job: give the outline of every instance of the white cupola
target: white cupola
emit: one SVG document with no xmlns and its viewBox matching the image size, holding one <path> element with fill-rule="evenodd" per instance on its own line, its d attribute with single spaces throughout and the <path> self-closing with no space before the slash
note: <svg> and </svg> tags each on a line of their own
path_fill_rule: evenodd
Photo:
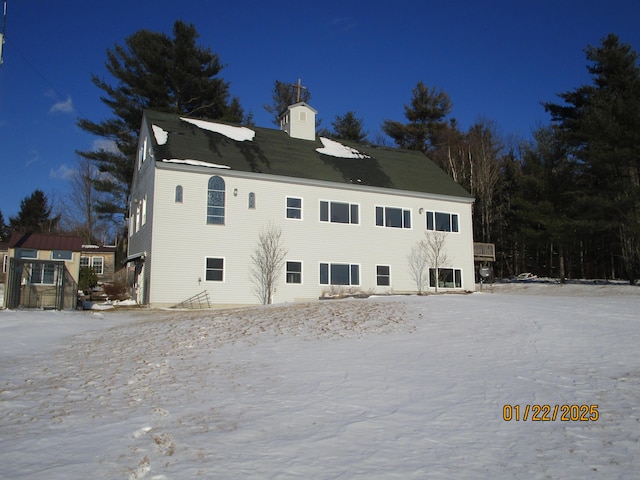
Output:
<svg viewBox="0 0 640 480">
<path fill-rule="evenodd" d="M 305 102 L 299 102 L 289 106 L 285 112 L 280 116 L 280 128 L 293 138 L 315 141 L 315 119 L 317 111 Z"/>
</svg>

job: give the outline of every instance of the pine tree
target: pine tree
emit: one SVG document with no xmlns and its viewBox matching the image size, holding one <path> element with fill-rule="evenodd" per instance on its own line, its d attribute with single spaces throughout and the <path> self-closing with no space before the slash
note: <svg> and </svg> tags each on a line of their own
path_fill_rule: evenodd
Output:
<svg viewBox="0 0 640 480">
<path fill-rule="evenodd" d="M 57 232 L 60 216 L 51 217 L 52 208 L 49 204 L 48 199 L 42 191 L 37 189 L 30 196 L 26 197 L 21 201 L 20 210 L 17 216 L 10 218 L 10 228 L 15 231 L 32 232 Z"/>
<path fill-rule="evenodd" d="M 273 122 L 276 126 L 280 124 L 280 117 L 287 108 L 289 106 L 299 102 L 308 102 L 311 97 L 310 91 L 305 87 L 303 87 L 298 84 L 276 80 L 274 86 L 271 105 L 264 105 L 265 110 L 269 113 L 273 115 Z"/>
<path fill-rule="evenodd" d="M 111 198 L 98 204 L 98 211 L 104 214 L 116 214 L 125 212 L 133 175 L 139 130 L 144 108 L 204 118 L 225 120 L 238 123 L 243 122 L 243 111 L 237 98 L 230 99 L 228 83 L 218 76 L 223 67 L 218 55 L 203 47 L 196 45 L 198 34 L 194 26 L 178 20 L 173 27 L 173 39 L 163 33 L 140 30 L 125 39 L 125 46 L 118 45 L 107 51 L 106 68 L 115 80 L 114 85 L 93 74 L 92 82 L 106 94 L 101 99 L 113 113 L 112 118 L 97 123 L 88 119 L 79 119 L 78 124 L 81 129 L 111 141 L 114 147 L 88 151 L 78 152 L 81 156 L 96 162 L 101 172 L 106 174 L 96 184 L 97 189 L 109 193 Z"/>
<path fill-rule="evenodd" d="M 609 249 L 609 257 L 621 256 L 624 270 L 631 282 L 640 269 L 640 68 L 638 64 L 638 55 L 630 45 L 622 43 L 616 35 L 611 34 L 603 39 L 599 47 L 587 46 L 586 57 L 590 63 L 587 68 L 593 79 L 593 83 L 559 95 L 565 104 L 545 103 L 545 108 L 559 128 L 570 149 L 570 153 L 580 160 L 581 174 L 585 196 L 591 199 L 590 211 L 596 215 L 592 220 L 596 224 L 604 227 L 607 238 L 605 248 Z M 613 275 L 616 266 L 611 265 Z"/>
<path fill-rule="evenodd" d="M 367 136 L 367 132 L 363 130 L 363 119 L 356 117 L 354 111 L 349 111 L 343 116 L 336 116 L 335 120 L 332 124 L 334 131 L 334 136 L 339 139 L 347 140 L 359 143 L 363 142 Z"/>
<path fill-rule="evenodd" d="M 2 211 L 0 211 L 0 242 L 3 242 L 8 240 L 9 234 L 9 228 L 5 223 L 4 217 L 2 213 Z"/>
<path fill-rule="evenodd" d="M 419 81 L 412 93 L 412 98 L 410 104 L 405 106 L 405 116 L 409 123 L 405 124 L 397 121 L 385 120 L 382 126 L 383 131 L 392 138 L 399 147 L 421 151 L 426 153 L 433 144 L 434 135 L 445 125 L 445 119 L 452 109 L 452 103 L 449 96 L 443 90 L 437 91 L 435 87 L 429 88 Z"/>
<path fill-rule="evenodd" d="M 527 247 L 540 254 L 533 257 L 538 259 L 535 265 L 530 265 L 537 271 L 552 276 L 558 276 L 563 282 L 567 275 L 568 253 L 577 236 L 579 220 L 581 213 L 578 207 L 580 200 L 577 190 L 576 162 L 568 155 L 566 144 L 561 140 L 556 127 L 541 127 L 533 132 L 534 140 L 523 146 L 522 173 L 520 197 L 517 204 L 525 236 Z"/>
</svg>

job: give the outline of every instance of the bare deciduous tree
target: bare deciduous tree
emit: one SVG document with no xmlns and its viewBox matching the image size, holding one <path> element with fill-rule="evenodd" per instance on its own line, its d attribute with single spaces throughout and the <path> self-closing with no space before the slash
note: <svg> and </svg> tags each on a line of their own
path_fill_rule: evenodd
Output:
<svg viewBox="0 0 640 480">
<path fill-rule="evenodd" d="M 422 294 L 428 278 L 428 258 L 426 254 L 426 250 L 424 247 L 423 241 L 416 243 L 412 248 L 410 252 L 407 256 L 410 274 L 416 285 L 418 296 Z"/>
<path fill-rule="evenodd" d="M 410 252 L 407 256 L 410 274 L 416 285 L 419 294 L 422 294 L 424 288 L 427 284 L 429 270 L 433 269 L 435 273 L 435 291 L 438 292 L 440 269 L 450 262 L 445 250 L 446 233 L 441 231 L 426 231 L 424 239 L 420 241 L 412 247 Z"/>
<path fill-rule="evenodd" d="M 251 279 L 254 284 L 254 291 L 262 304 L 271 304 L 276 288 L 276 282 L 278 277 L 282 271 L 285 258 L 288 252 L 282 245 L 282 233 L 280 228 L 271 223 L 264 228 L 260 232 L 254 252 L 251 256 L 252 264 L 250 271 L 250 275 Z"/>
<path fill-rule="evenodd" d="M 445 232 L 439 231 L 427 231 L 425 234 L 425 239 L 420 242 L 425 252 L 430 268 L 433 268 L 435 272 L 435 290 L 437 294 L 440 278 L 440 269 L 444 266 L 451 262 L 445 250 L 446 236 Z"/>
<path fill-rule="evenodd" d="M 470 193 L 477 199 L 475 212 L 479 211 L 480 241 L 491 242 L 491 227 L 494 212 L 493 201 L 497 185 L 500 178 L 500 164 L 499 157 L 504 149 L 504 145 L 495 123 L 489 120 L 481 120 L 477 125 L 472 126 L 467 135 L 470 162 L 473 173 Z"/>
<path fill-rule="evenodd" d="M 95 183 L 102 175 L 90 160 L 80 157 L 77 162 L 77 166 L 69 177 L 71 191 L 63 203 L 72 229 L 82 236 L 84 242 L 88 244 L 93 242 L 100 238 L 104 240 L 109 230 L 109 224 L 96 213 L 96 206 L 99 201 L 104 199 L 104 193 L 96 190 Z"/>
</svg>

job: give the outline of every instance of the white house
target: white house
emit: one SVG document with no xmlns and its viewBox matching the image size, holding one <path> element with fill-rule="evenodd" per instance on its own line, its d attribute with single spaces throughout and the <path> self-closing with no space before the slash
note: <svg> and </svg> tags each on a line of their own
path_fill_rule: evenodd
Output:
<svg viewBox="0 0 640 480">
<path fill-rule="evenodd" d="M 270 224 L 280 228 L 287 253 L 284 270 L 278 281 L 273 302 L 316 300 L 331 290 L 382 294 L 416 292 L 416 284 L 411 275 L 407 255 L 429 230 L 445 232 L 445 247 L 449 263 L 431 274 L 428 290 L 433 290 L 438 277 L 441 289 L 469 291 L 475 288 L 472 228 L 472 197 L 422 153 L 332 140 L 315 136 L 315 110 L 303 102 L 290 106 L 281 123 L 281 130 L 238 126 L 146 110 L 139 135 L 139 152 L 133 178 L 128 250 L 129 271 L 134 272 L 137 301 L 154 306 L 173 306 L 205 290 L 215 306 L 259 304 L 250 276 L 251 260 L 260 232 Z"/>
</svg>

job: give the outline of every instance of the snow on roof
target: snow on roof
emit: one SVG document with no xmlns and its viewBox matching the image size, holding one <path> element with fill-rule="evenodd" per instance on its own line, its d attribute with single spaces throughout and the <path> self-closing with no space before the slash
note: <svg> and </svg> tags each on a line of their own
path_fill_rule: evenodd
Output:
<svg viewBox="0 0 640 480">
<path fill-rule="evenodd" d="M 323 148 L 317 148 L 316 151 L 323 154 L 335 157 L 342 158 L 356 158 L 360 159 L 365 158 L 370 158 L 368 155 L 361 153 L 357 150 L 330 139 L 323 137 L 319 137 L 323 145 Z"/>
<path fill-rule="evenodd" d="M 207 121 L 180 117 L 181 120 L 194 125 L 202 129 L 221 134 L 231 139 L 238 141 L 252 141 L 256 132 L 246 127 L 238 127 Z"/>
<path fill-rule="evenodd" d="M 152 125 L 152 129 L 158 145 L 162 145 L 166 144 L 168 137 L 168 132 L 161 128 L 156 125 Z"/>
<path fill-rule="evenodd" d="M 215 168 L 230 169 L 231 167 L 225 165 L 221 165 L 197 160 L 189 159 L 162 159 L 163 162 L 171 163 L 175 163 L 186 164 L 196 166 L 202 166 L 206 167 Z"/>
</svg>

